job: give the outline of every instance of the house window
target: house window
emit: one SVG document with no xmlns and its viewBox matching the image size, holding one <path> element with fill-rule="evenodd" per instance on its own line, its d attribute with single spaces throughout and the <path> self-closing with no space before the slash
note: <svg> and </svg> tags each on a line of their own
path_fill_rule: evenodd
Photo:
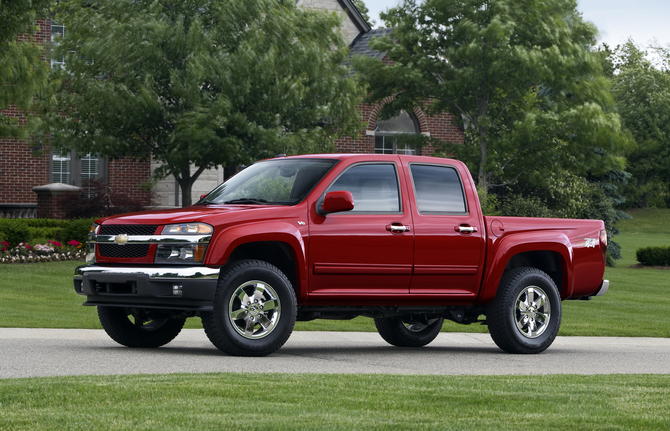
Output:
<svg viewBox="0 0 670 431">
<path fill-rule="evenodd" d="M 407 143 L 403 143 L 402 139 L 398 139 L 400 135 L 419 134 L 419 128 L 415 117 L 406 111 L 401 111 L 399 116 L 386 120 L 377 120 L 375 127 L 375 154 L 406 154 L 411 155 L 416 153 L 416 150 L 409 147 Z"/>
<path fill-rule="evenodd" d="M 71 184 L 71 156 L 70 152 L 64 152 L 60 150 L 54 150 L 52 153 L 52 183 L 58 183 Z"/>
<path fill-rule="evenodd" d="M 65 30 L 65 26 L 56 24 L 52 20 L 51 25 L 51 46 L 52 50 L 51 67 L 52 69 L 57 68 L 62 68 L 64 65 L 64 57 L 62 56 L 56 58 L 53 53 L 55 48 L 59 45 L 59 41 L 64 37 Z M 61 37 L 55 37 L 59 35 Z"/>
<path fill-rule="evenodd" d="M 80 157 L 73 151 L 57 150 L 52 150 L 51 167 L 51 177 L 53 183 L 61 183 L 79 186 L 86 185 L 89 180 L 96 180 L 104 179 L 106 167 L 106 160 L 99 157 L 97 155 L 87 154 Z"/>
</svg>

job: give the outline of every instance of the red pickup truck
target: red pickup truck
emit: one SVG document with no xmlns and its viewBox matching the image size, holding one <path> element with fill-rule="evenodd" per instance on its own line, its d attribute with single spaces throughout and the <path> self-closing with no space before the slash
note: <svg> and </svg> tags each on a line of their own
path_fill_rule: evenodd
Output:
<svg viewBox="0 0 670 431">
<path fill-rule="evenodd" d="M 589 299 L 606 293 L 609 283 L 603 277 L 606 259 L 607 237 L 603 221 L 482 216 L 474 183 L 465 165 L 457 160 L 401 155 L 346 155 L 328 154 L 274 158 L 251 165 L 187 208 L 133 213 L 98 219 L 90 230 L 87 263 L 76 269 L 74 291 L 87 297 L 85 305 L 96 306 L 103 329 L 118 343 L 132 347 L 158 347 L 171 341 L 181 331 L 186 318 L 200 316 L 207 336 L 216 347 L 230 355 L 261 356 L 274 352 L 287 341 L 297 320 L 373 318 L 380 336 L 392 345 L 416 348 L 430 343 L 438 334 L 445 318 L 462 324 L 485 323 L 498 347 L 510 353 L 539 353 L 550 347 L 560 327 L 562 299 Z"/>
</svg>

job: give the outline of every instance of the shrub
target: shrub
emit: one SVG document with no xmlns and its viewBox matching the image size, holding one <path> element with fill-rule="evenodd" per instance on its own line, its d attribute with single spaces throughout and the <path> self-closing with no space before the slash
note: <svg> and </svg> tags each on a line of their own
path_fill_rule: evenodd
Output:
<svg viewBox="0 0 670 431">
<path fill-rule="evenodd" d="M 89 231 L 92 224 L 96 218 L 90 218 L 86 219 L 76 219 L 71 221 L 61 232 L 60 238 L 63 243 L 66 243 L 72 240 L 75 240 L 81 243 L 86 243 Z"/>
<path fill-rule="evenodd" d="M 132 198 L 122 190 L 115 190 L 100 181 L 94 180 L 90 180 L 83 185 L 81 193 L 69 197 L 65 202 L 69 210 L 66 215 L 70 218 L 97 218 L 112 215 L 130 212 L 141 211 L 145 209 L 143 202 Z"/>
<path fill-rule="evenodd" d="M 70 220 L 52 219 L 37 218 L 33 219 L 22 219 L 25 224 L 30 228 L 64 228 L 69 224 Z"/>
<path fill-rule="evenodd" d="M 28 242 L 31 238 L 30 232 L 26 223 L 21 219 L 1 219 L 0 228 L 0 237 L 9 244 L 10 247 L 15 247 L 21 243 Z"/>
<path fill-rule="evenodd" d="M 32 238 L 40 238 L 53 239 L 57 239 L 61 237 L 61 231 L 64 229 L 61 227 L 31 227 L 30 224 L 28 228 Z"/>
<path fill-rule="evenodd" d="M 553 217 L 554 215 L 550 209 L 538 198 L 533 196 L 528 197 L 519 195 L 513 195 L 506 198 L 502 203 L 500 207 L 500 215 L 506 216 L 523 217 Z"/>
<path fill-rule="evenodd" d="M 644 265 L 655 266 L 670 266 L 670 246 L 665 247 L 649 247 L 641 248 L 636 251 L 636 255 L 638 262 Z"/>
</svg>

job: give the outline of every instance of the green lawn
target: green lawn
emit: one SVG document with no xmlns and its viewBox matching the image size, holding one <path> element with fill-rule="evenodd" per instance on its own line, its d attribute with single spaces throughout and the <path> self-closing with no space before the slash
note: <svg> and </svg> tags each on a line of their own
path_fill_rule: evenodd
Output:
<svg viewBox="0 0 670 431">
<path fill-rule="evenodd" d="M 396 429 L 523 430 L 540 429 L 563 430 L 666 430 L 670 428 L 670 376 L 629 375 L 573 376 L 422 376 L 368 375 L 248 374 L 175 374 L 167 375 L 59 377 L 3 380 L 0 386 L 0 430 L 47 430 L 51 429 L 88 430 L 242 429 L 247 430 L 292 429 Z"/>
<path fill-rule="evenodd" d="M 627 268 L 635 262 L 635 252 L 637 248 L 652 245 L 670 245 L 670 210 L 651 209 L 632 213 L 634 219 L 621 221 L 619 225 L 622 233 L 614 238 L 622 245 L 623 259 L 617 262 L 617 268 L 608 268 L 605 276 L 611 283 L 609 292 L 604 296 L 588 301 L 565 301 L 563 321 L 559 335 L 670 337 L 670 276 L 670 271 Z M 95 307 L 81 307 L 84 297 L 75 294 L 72 285 L 72 276 L 76 267 L 81 262 L 51 262 L 39 264 L 0 265 L 0 327 L 91 328 L 100 328 Z M 338 321 L 320 320 L 296 323 L 296 330 L 367 331 L 375 331 L 372 319 L 360 317 L 350 321 Z M 487 332 L 487 327 L 480 325 L 460 325 L 446 321 L 443 330 L 451 332 Z M 199 319 L 188 319 L 187 328 L 201 328 Z"/>
</svg>

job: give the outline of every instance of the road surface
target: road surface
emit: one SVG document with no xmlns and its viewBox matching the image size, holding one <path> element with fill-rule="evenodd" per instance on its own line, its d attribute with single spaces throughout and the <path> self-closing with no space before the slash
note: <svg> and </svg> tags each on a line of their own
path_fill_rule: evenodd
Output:
<svg viewBox="0 0 670 431">
<path fill-rule="evenodd" d="M 202 330 L 185 330 L 170 344 L 158 349 L 140 349 L 123 347 L 114 342 L 101 330 L 55 329 L 22 329 L 0 328 L 0 378 L 15 378 L 43 376 L 227 372 L 419 374 L 451 375 L 552 374 L 584 374 L 637 373 L 670 374 L 670 339 L 649 338 L 575 337 L 559 337 L 547 351 L 538 355 L 510 355 L 498 349 L 487 334 L 441 333 L 434 342 L 423 348 L 399 348 L 388 345 L 375 333 L 323 332 L 294 332 L 284 347 L 268 357 L 258 358 L 231 357 L 219 352 L 209 341 Z"/>
</svg>

